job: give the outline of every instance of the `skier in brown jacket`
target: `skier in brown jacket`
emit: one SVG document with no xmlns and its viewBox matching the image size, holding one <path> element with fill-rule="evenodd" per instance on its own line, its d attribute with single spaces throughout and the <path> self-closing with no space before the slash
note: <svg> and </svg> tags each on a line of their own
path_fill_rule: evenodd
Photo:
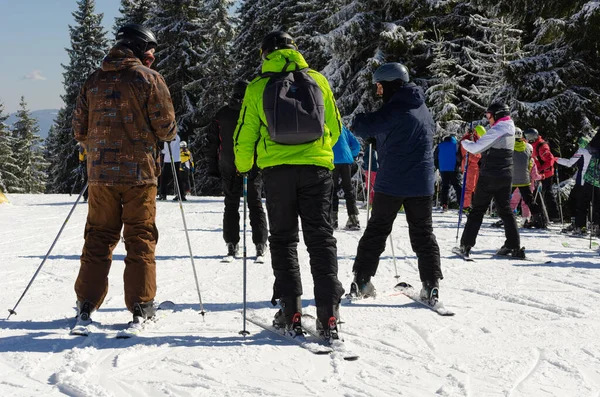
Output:
<svg viewBox="0 0 600 397">
<path fill-rule="evenodd" d="M 78 310 L 78 323 L 90 324 L 90 314 L 101 306 L 108 291 L 108 275 L 112 260 L 112 252 L 119 240 L 122 227 L 126 250 L 124 278 L 125 302 L 134 317 L 135 324 L 153 316 L 156 290 L 156 272 L 155 249 L 159 234 L 155 224 L 158 166 L 159 141 L 170 141 L 176 137 L 176 124 L 174 110 L 168 88 L 161 74 L 149 69 L 157 43 L 153 32 L 139 25 L 127 24 L 118 30 L 116 43 L 104 59 L 101 68 L 89 76 L 80 92 L 74 113 L 72 125 L 75 137 L 86 149 L 88 154 L 87 168 L 89 185 L 88 215 L 84 236 L 85 240 L 78 277 L 75 284 Z"/>
</svg>

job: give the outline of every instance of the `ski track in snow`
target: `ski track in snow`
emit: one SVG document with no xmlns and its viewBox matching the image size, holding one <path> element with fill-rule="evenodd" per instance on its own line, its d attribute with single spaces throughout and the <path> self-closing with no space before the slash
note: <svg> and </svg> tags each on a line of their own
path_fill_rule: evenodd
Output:
<svg viewBox="0 0 600 397">
<path fill-rule="evenodd" d="M 505 396 L 600 396 L 600 277 L 600 258 L 597 251 L 562 245 L 568 237 L 551 232 L 523 230 L 521 237 L 530 255 L 553 263 L 515 262 L 483 258 L 467 263 L 450 252 L 455 243 L 457 211 L 434 212 L 434 228 L 442 257 L 441 299 L 457 315 L 443 318 L 393 290 L 397 281 L 389 240 L 374 281 L 379 296 L 341 306 L 342 332 L 351 349 L 360 355 L 359 361 L 347 362 L 336 354 L 317 356 L 249 323 L 245 326 L 251 334 L 244 338 L 237 333 L 242 327 L 242 259 L 220 263 L 225 247 L 222 238 L 222 198 L 192 197 L 184 206 L 206 316 L 201 315 L 178 203 L 157 202 L 157 225 L 160 235 L 157 251 L 158 300 L 175 300 L 177 308 L 152 324 L 137 338 L 117 341 L 115 333 L 124 328 L 131 315 L 124 309 L 122 276 L 125 251 L 122 241 L 115 248 L 108 293 L 102 308 L 92 316 L 98 327 L 88 338 L 68 335 L 74 320 L 74 282 L 78 272 L 87 204 L 79 204 L 38 277 L 10 320 L 0 322 L 0 396 L 8 396 L 278 396 L 431 396 L 454 397 Z M 67 195 L 9 195 L 11 203 L 0 205 L 0 304 L 11 309 L 39 265 L 75 201 Z M 264 264 L 253 264 L 254 247 L 248 234 L 248 308 L 276 312 L 270 304 L 273 279 L 269 254 Z M 400 280 L 419 287 L 418 262 L 410 246 L 404 214 L 398 214 L 392 236 Z M 353 277 L 352 266 L 361 231 L 337 230 L 339 278 L 347 289 Z M 486 227 L 494 220 L 485 219 L 474 253 L 490 254 L 504 243 L 504 230 Z M 300 242 L 298 250 L 304 288 L 303 305 L 307 313 L 315 313 L 307 248 Z M 339 224 L 346 224 L 346 213 L 340 212 Z M 359 214 L 364 223 L 365 210 Z"/>
</svg>

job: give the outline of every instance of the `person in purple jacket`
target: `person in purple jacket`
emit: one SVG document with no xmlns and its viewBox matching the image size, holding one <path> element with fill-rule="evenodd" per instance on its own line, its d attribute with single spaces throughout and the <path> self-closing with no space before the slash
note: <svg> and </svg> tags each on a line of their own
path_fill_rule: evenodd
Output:
<svg viewBox="0 0 600 397">
<path fill-rule="evenodd" d="M 359 212 L 356 203 L 356 199 L 351 180 L 352 175 L 351 170 L 354 160 L 360 152 L 361 147 L 359 142 L 349 130 L 344 126 L 342 126 L 342 133 L 333 148 L 335 169 L 333 171 L 334 192 L 332 210 L 332 225 L 336 230 L 338 227 L 338 218 L 339 198 L 337 193 L 340 188 L 340 179 L 346 203 L 348 218 L 346 229 L 353 230 L 361 229 L 358 217 Z"/>
</svg>

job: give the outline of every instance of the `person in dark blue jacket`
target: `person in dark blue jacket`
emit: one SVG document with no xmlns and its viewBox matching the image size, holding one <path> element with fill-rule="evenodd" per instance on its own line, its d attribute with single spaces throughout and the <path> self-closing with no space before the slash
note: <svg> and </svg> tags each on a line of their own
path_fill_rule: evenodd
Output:
<svg viewBox="0 0 600 397">
<path fill-rule="evenodd" d="M 458 153 L 458 143 L 456 137 L 452 135 L 444 138 L 438 145 L 435 150 L 434 155 L 435 166 L 439 169 L 441 176 L 442 183 L 441 192 L 441 204 L 444 211 L 448 209 L 449 188 L 452 184 L 459 200 L 462 189 L 459 172 L 460 164 Z"/>
<path fill-rule="evenodd" d="M 356 230 L 360 229 L 358 217 L 359 212 L 356 203 L 356 199 L 351 180 L 351 167 L 359 153 L 361 148 L 360 144 L 351 132 L 344 126 L 342 126 L 342 132 L 337 142 L 333 147 L 335 169 L 333 171 L 334 192 L 333 199 L 332 227 L 338 228 L 338 218 L 339 198 L 337 193 L 340 188 L 340 179 L 345 198 L 348 215 L 347 229 Z"/>
<path fill-rule="evenodd" d="M 419 273 L 422 284 L 421 297 L 429 301 L 438 297 L 438 280 L 443 278 L 440 263 L 439 249 L 432 227 L 432 198 L 434 190 L 433 134 L 435 130 L 435 124 L 427 107 L 423 90 L 409 81 L 409 73 L 404 65 L 397 63 L 387 63 L 378 68 L 374 74 L 373 79 L 377 86 L 377 94 L 383 97 L 384 105 L 376 112 L 356 115 L 351 129 L 359 138 L 376 137 L 379 165 L 371 216 L 359 244 L 353 268 L 355 277 L 351 287 L 351 295 L 366 297 L 374 295 L 375 290 L 370 280 L 375 274 L 388 237 L 392 230 L 393 223 L 400 209 L 404 205 L 411 245 L 418 258 Z"/>
</svg>

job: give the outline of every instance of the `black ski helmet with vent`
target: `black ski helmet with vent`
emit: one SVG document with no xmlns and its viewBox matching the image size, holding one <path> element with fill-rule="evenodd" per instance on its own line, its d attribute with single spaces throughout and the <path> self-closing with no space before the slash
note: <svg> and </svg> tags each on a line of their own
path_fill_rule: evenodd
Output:
<svg viewBox="0 0 600 397">
<path fill-rule="evenodd" d="M 504 103 L 500 102 L 495 102 L 491 104 L 490 104 L 486 110 L 485 113 L 491 113 L 496 121 L 503 117 L 509 116 L 510 114 L 510 110 L 509 106 Z"/>
<path fill-rule="evenodd" d="M 261 56 L 263 57 L 272 52 L 276 50 L 283 49 L 293 49 L 297 50 L 297 46 L 293 38 L 287 33 L 283 31 L 274 31 L 267 34 L 263 39 L 261 46 Z"/>
<path fill-rule="evenodd" d="M 529 128 L 524 131 L 525 138 L 526 138 L 528 142 L 533 142 L 537 140 L 539 136 L 539 133 L 537 129 L 533 128 Z"/>
<path fill-rule="evenodd" d="M 151 30 L 139 24 L 130 23 L 123 26 L 119 29 L 116 35 L 116 40 L 118 44 L 121 44 L 131 49 L 136 57 L 141 59 L 146 51 L 157 47 L 157 41 L 155 36 Z"/>
<path fill-rule="evenodd" d="M 402 64 L 395 62 L 387 63 L 382 65 L 377 69 L 373 75 L 373 83 L 391 82 L 392 81 L 400 80 L 405 83 L 407 83 L 410 81 L 409 72 L 407 68 Z"/>
</svg>

